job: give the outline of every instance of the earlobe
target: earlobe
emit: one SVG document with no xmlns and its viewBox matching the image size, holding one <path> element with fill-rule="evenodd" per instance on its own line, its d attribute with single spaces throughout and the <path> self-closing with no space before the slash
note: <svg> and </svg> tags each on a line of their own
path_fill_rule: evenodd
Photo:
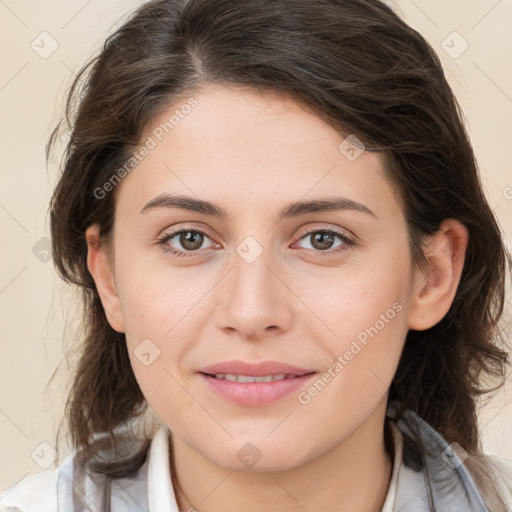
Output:
<svg viewBox="0 0 512 512">
<path fill-rule="evenodd" d="M 455 219 L 445 219 L 441 224 L 438 232 L 433 235 L 425 250 L 425 255 L 428 263 L 427 268 L 424 272 L 418 274 L 412 293 L 411 305 L 409 311 L 409 328 L 416 330 L 425 330 L 437 324 L 448 312 L 455 296 L 462 272 L 468 240 L 468 232 L 466 227 Z"/>
<path fill-rule="evenodd" d="M 94 280 L 108 321 L 111 327 L 116 331 L 121 333 L 125 332 L 119 298 L 114 280 L 113 267 L 106 245 L 101 241 L 100 232 L 100 227 L 97 223 L 88 227 L 85 233 L 88 251 L 87 252 L 87 266 Z"/>
</svg>

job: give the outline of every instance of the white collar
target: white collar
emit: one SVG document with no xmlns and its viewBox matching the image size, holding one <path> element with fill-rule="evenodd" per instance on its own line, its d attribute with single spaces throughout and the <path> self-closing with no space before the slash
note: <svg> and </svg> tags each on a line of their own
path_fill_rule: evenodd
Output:
<svg viewBox="0 0 512 512">
<path fill-rule="evenodd" d="M 148 461 L 148 504 L 150 512 L 179 512 L 172 484 L 169 457 L 169 436 L 170 432 L 167 426 L 163 424 L 154 436 L 150 446 Z"/>
<path fill-rule="evenodd" d="M 381 512 L 393 512 L 396 499 L 397 486 L 398 482 L 398 476 L 402 465 L 403 447 L 403 441 L 401 432 L 393 422 L 388 422 L 391 430 L 394 449 L 394 455 L 392 463 L 393 465 L 392 473 L 387 493 Z"/>
</svg>

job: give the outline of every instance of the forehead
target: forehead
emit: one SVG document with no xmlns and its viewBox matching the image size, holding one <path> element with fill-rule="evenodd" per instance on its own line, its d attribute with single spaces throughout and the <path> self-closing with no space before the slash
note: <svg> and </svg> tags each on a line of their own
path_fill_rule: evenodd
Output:
<svg viewBox="0 0 512 512">
<path fill-rule="evenodd" d="M 166 106 L 145 127 L 141 143 L 151 148 L 118 186 L 120 208 L 142 209 L 146 201 L 164 192 L 191 195 L 226 205 L 225 209 L 232 215 L 242 214 L 251 205 L 277 211 L 285 203 L 298 199 L 341 195 L 362 203 L 371 204 L 372 210 L 384 216 L 398 214 L 394 191 L 387 179 L 382 156 L 352 145 L 339 133 L 304 105 L 287 95 L 278 92 L 250 90 L 216 85 L 181 98 Z"/>
</svg>

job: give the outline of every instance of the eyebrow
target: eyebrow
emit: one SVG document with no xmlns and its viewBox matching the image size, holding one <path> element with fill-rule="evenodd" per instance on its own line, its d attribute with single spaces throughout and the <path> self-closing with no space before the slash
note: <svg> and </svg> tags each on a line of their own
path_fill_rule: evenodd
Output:
<svg viewBox="0 0 512 512">
<path fill-rule="evenodd" d="M 282 208 L 278 215 L 278 220 L 296 217 L 309 213 L 345 210 L 360 212 L 367 214 L 377 219 L 377 215 L 365 205 L 344 197 L 329 197 L 327 198 L 293 202 L 286 205 Z M 227 211 L 221 207 L 213 203 L 187 196 L 163 193 L 146 203 L 140 213 L 142 214 L 154 209 L 163 208 L 175 208 L 198 213 L 223 219 L 228 217 Z"/>
</svg>

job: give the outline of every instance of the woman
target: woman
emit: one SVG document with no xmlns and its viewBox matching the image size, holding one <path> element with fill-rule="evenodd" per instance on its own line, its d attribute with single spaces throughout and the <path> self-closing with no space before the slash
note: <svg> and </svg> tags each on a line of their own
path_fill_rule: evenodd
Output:
<svg viewBox="0 0 512 512">
<path fill-rule="evenodd" d="M 202 511 L 475 511 L 512 509 L 507 462 L 481 453 L 476 416 L 477 401 L 490 378 L 503 378 L 508 358 L 498 326 L 504 303 L 504 282 L 511 265 L 498 225 L 480 187 L 476 162 L 455 100 L 436 55 L 425 40 L 378 0 L 161 0 L 147 2 L 106 42 L 100 56 L 83 69 L 69 94 L 68 115 L 72 130 L 61 177 L 50 204 L 54 259 L 61 277 L 83 289 L 85 344 L 67 406 L 67 418 L 75 451 L 55 470 L 30 477 L 3 495 L 1 510 Z"/>
</svg>

